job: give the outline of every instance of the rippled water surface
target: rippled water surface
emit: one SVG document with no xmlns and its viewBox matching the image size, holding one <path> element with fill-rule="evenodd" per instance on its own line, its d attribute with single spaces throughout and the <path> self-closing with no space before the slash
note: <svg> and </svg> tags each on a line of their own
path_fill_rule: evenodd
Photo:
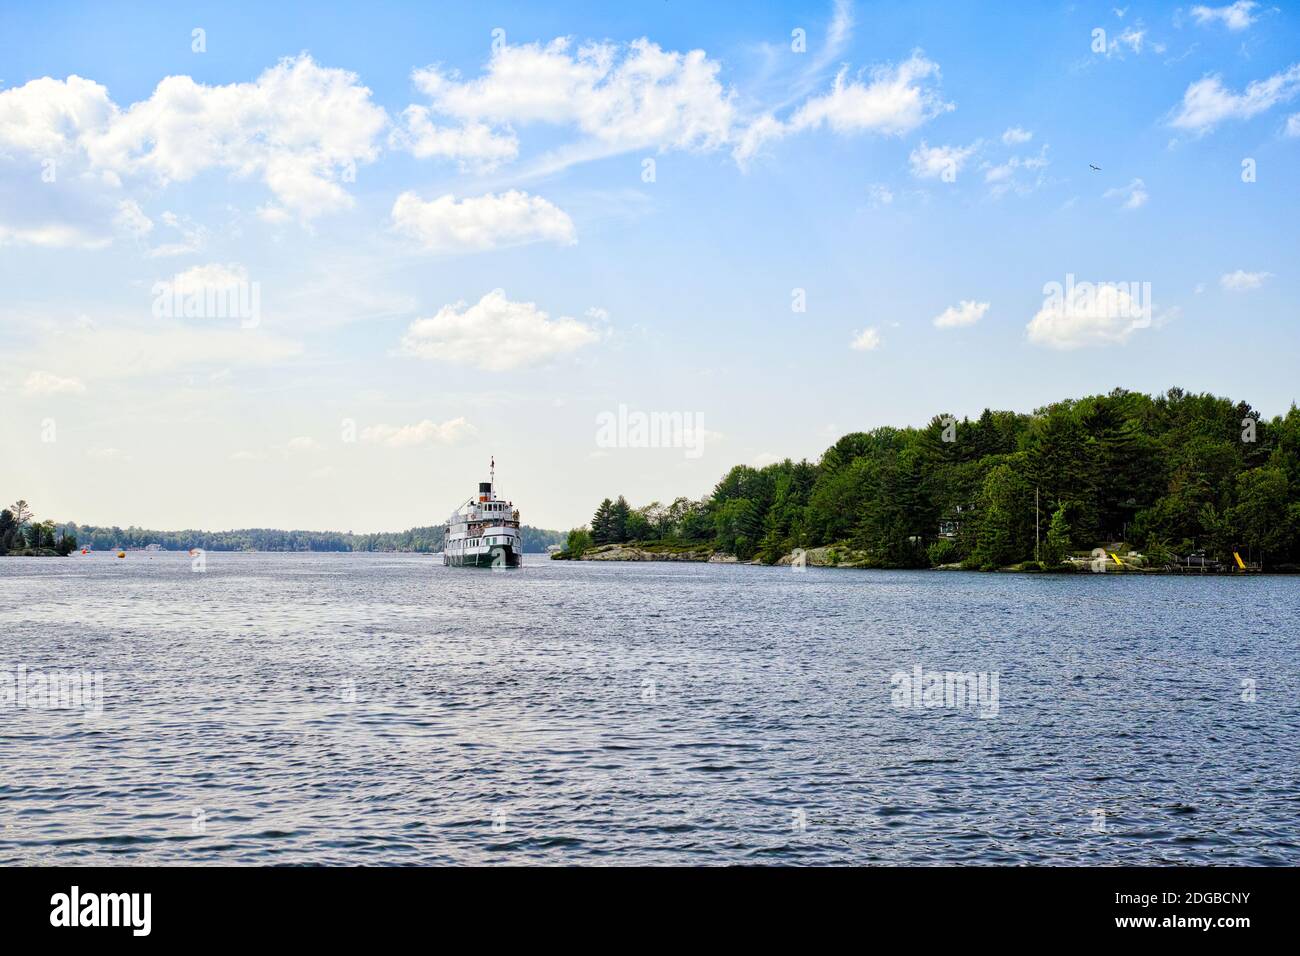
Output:
<svg viewBox="0 0 1300 956">
<path fill-rule="evenodd" d="M 360 864 L 511 863 L 1050 863 L 1300 863 L 1300 579 L 1112 578 L 825 570 L 712 565 L 565 563 L 532 556 L 521 571 L 448 570 L 430 555 L 208 554 L 203 574 L 181 553 L 0 559 L 0 677 L 71 670 L 104 672 L 103 714 L 0 703 L 0 863 Z M 890 675 L 916 667 L 998 675 L 997 716 L 958 707 L 895 707 Z"/>
</svg>

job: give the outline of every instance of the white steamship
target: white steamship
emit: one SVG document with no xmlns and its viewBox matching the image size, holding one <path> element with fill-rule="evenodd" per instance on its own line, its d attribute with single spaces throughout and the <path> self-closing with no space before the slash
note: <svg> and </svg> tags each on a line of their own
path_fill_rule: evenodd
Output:
<svg viewBox="0 0 1300 956">
<path fill-rule="evenodd" d="M 495 491 L 495 465 L 493 457 L 490 466 L 490 481 L 479 485 L 478 494 L 460 506 L 449 518 L 444 529 L 443 561 L 445 566 L 466 567 L 514 568 L 522 566 L 523 546 L 519 512 L 510 501 L 498 498 Z"/>
</svg>

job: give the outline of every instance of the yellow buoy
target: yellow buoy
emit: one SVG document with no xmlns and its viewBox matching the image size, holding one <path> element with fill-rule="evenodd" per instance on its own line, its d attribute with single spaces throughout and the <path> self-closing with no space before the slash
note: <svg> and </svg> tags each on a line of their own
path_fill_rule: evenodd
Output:
<svg viewBox="0 0 1300 956">
<path fill-rule="evenodd" d="M 117 553 L 117 557 L 120 558 L 125 558 L 126 556 L 125 552 L 123 551 L 118 551 Z"/>
</svg>

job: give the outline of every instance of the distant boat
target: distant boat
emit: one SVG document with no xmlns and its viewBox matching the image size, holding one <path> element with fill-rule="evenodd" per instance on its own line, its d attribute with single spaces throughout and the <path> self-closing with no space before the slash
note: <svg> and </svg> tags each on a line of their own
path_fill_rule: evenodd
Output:
<svg viewBox="0 0 1300 956">
<path fill-rule="evenodd" d="M 459 507 L 444 525 L 443 566 L 468 567 L 516 568 L 521 566 L 523 552 L 519 512 L 510 501 L 498 498 L 495 492 L 495 466 L 493 457 L 490 464 L 490 481 L 479 485 L 478 495 Z"/>
</svg>

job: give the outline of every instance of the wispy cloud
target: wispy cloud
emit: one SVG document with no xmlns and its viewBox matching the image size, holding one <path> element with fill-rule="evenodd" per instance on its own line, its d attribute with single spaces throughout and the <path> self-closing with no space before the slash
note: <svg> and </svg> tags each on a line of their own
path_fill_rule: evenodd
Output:
<svg viewBox="0 0 1300 956">
<path fill-rule="evenodd" d="M 917 178 L 954 180 L 964 165 L 978 151 L 979 143 L 973 143 L 965 147 L 949 145 L 931 147 L 923 140 L 920 145 L 912 151 L 909 157 L 909 165 L 912 175 Z"/>
<path fill-rule="evenodd" d="M 949 307 L 932 320 L 933 325 L 938 328 L 953 328 L 970 326 L 978 322 L 987 312 L 990 306 L 990 302 L 977 302 L 973 300 L 962 300 L 958 305 Z"/>
<path fill-rule="evenodd" d="M 1244 291 L 1256 289 L 1263 285 L 1266 279 L 1271 277 L 1272 273 L 1264 271 L 1254 272 L 1248 272 L 1240 269 L 1230 273 L 1225 274 L 1220 277 L 1220 286 L 1226 291 Z"/>
<path fill-rule="evenodd" d="M 361 430 L 362 441 L 392 448 L 412 447 L 427 444 L 454 444 L 476 433 L 477 429 L 462 416 L 442 423 L 436 423 L 427 419 L 408 425 L 375 424 Z"/>
<path fill-rule="evenodd" d="M 898 66 L 884 65 L 875 67 L 866 75 L 851 76 L 847 67 L 840 70 L 828 92 L 809 97 L 788 120 L 781 120 L 769 113 L 754 120 L 739 136 L 733 152 L 737 162 L 743 166 L 755 156 L 765 143 L 804 131 L 825 127 L 840 135 L 871 133 L 883 135 L 901 135 L 911 132 L 935 117 L 956 107 L 938 93 L 939 66 L 918 50 Z"/>
<path fill-rule="evenodd" d="M 1110 189 L 1103 193 L 1103 198 L 1110 199 L 1122 199 L 1121 208 L 1128 210 L 1135 210 L 1148 203 L 1149 195 L 1145 182 L 1140 178 L 1134 178 L 1127 185 Z"/>
<path fill-rule="evenodd" d="M 1248 28 L 1259 19 L 1253 12 L 1259 5 L 1253 0 L 1238 0 L 1230 5 L 1218 7 L 1199 5 L 1192 7 L 1190 12 L 1198 24 L 1205 25 L 1220 22 L 1231 31 L 1238 32 Z"/>
<path fill-rule="evenodd" d="M 1184 94 L 1182 102 L 1170 121 L 1171 126 L 1204 135 L 1226 120 L 1247 120 L 1295 97 L 1300 91 L 1300 64 L 1296 64 L 1267 78 L 1250 82 L 1242 93 L 1235 93 L 1226 88 L 1218 75 L 1207 76 L 1190 84 Z"/>
<path fill-rule="evenodd" d="M 856 334 L 850 344 L 850 348 L 857 351 L 875 351 L 883 344 L 878 329 L 870 327 Z"/>
<path fill-rule="evenodd" d="M 415 240 L 424 251 L 439 253 L 476 252 L 543 241 L 570 244 L 577 242 L 575 225 L 567 214 L 544 198 L 515 189 L 499 195 L 491 194 L 458 200 L 451 193 L 426 202 L 410 191 L 400 194 L 391 210 L 394 230 Z"/>
</svg>

